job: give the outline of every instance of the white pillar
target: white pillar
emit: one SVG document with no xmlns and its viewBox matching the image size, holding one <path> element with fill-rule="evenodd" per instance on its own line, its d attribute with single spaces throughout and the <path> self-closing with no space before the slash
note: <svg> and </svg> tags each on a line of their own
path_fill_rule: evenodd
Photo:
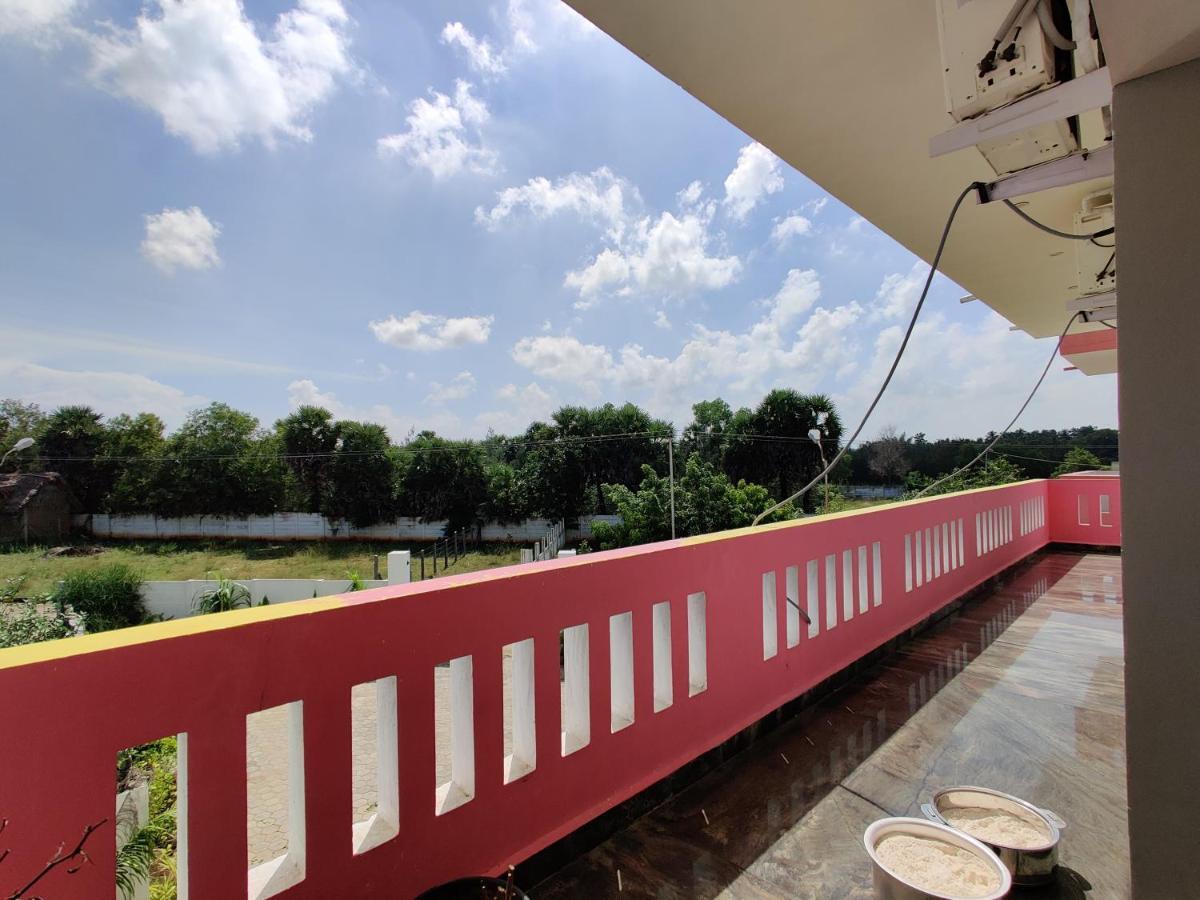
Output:
<svg viewBox="0 0 1200 900">
<path fill-rule="evenodd" d="M 387 578 L 389 584 L 405 584 L 411 581 L 411 551 L 403 551 L 392 551 L 387 554 Z"/>
<path fill-rule="evenodd" d="M 572 557 L 576 556 L 576 550 L 559 550 L 556 556 L 560 558 L 565 557 Z"/>
</svg>

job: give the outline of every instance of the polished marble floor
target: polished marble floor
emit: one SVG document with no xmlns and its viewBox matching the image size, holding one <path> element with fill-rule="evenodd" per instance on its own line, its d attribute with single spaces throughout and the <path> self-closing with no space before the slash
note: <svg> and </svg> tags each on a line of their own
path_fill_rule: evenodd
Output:
<svg viewBox="0 0 1200 900">
<path fill-rule="evenodd" d="M 860 838 L 869 822 L 886 815 L 919 815 L 919 804 L 940 786 L 977 783 L 1020 796 L 1058 812 L 1069 824 L 1063 839 L 1059 883 L 1022 896 L 1116 898 L 1129 896 L 1125 770 L 1121 569 L 1118 555 L 1055 552 L 1041 556 L 986 596 L 973 600 L 828 699 L 804 713 L 529 891 L 538 900 L 573 897 L 731 898 L 870 898 L 872 872 Z"/>
</svg>

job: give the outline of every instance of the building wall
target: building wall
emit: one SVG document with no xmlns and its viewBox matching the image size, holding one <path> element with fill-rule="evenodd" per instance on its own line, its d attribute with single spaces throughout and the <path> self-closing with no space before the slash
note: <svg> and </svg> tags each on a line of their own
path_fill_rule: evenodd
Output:
<svg viewBox="0 0 1200 900">
<path fill-rule="evenodd" d="M 1196 746 L 1200 738 L 1200 683 L 1195 655 L 1200 643 L 1195 524 L 1200 503 L 1200 483 L 1194 473 L 1200 430 L 1195 387 L 1200 381 L 1200 356 L 1194 347 L 1200 327 L 1200 269 L 1196 248 L 1200 242 L 1200 60 L 1117 85 L 1114 96 L 1120 315 L 1120 408 L 1122 457 L 1128 785 L 1133 886 L 1136 897 L 1182 897 L 1195 887 L 1195 846 L 1194 799 L 1200 792 L 1200 768 L 1196 764 Z"/>
<path fill-rule="evenodd" d="M 0 515 L 0 542 L 16 542 L 47 543 L 60 541 L 69 535 L 72 525 L 72 514 L 67 496 L 60 490 L 43 488 L 20 511 L 10 514 Z"/>
</svg>

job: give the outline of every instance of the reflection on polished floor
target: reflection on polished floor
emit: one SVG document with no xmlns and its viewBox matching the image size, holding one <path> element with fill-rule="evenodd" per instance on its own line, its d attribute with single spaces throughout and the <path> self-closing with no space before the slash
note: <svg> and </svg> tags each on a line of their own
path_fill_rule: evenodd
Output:
<svg viewBox="0 0 1200 900">
<path fill-rule="evenodd" d="M 941 786 L 971 784 L 994 787 L 1056 811 L 1069 823 L 1060 848 L 1060 883 L 1021 896 L 1115 898 L 1129 896 L 1125 771 L 1121 567 L 1116 555 L 1055 552 L 1042 555 L 990 593 L 970 602 L 831 697 L 817 705 L 532 889 L 538 899 L 574 897 L 733 898 L 870 898 L 872 872 L 861 841 L 865 826 L 884 815 L 919 815 L 919 805 Z"/>
</svg>

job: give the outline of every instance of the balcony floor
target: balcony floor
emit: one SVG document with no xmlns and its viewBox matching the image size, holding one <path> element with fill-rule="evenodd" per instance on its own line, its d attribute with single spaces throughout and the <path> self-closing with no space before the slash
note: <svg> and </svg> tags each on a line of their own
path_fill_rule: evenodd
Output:
<svg viewBox="0 0 1200 900">
<path fill-rule="evenodd" d="M 1021 895 L 1028 897 L 1084 897 L 1087 882 L 1096 898 L 1129 896 L 1125 768 L 1121 567 L 1118 555 L 1055 552 L 1042 555 L 990 593 L 972 601 L 839 691 L 538 885 L 531 893 L 540 899 L 576 897 L 733 898 L 871 897 L 871 870 L 861 839 L 867 824 L 885 815 L 919 815 L 919 805 L 939 786 L 975 783 L 1018 795 L 1058 812 L 1069 823 L 1061 848 L 1059 884 Z"/>
</svg>

